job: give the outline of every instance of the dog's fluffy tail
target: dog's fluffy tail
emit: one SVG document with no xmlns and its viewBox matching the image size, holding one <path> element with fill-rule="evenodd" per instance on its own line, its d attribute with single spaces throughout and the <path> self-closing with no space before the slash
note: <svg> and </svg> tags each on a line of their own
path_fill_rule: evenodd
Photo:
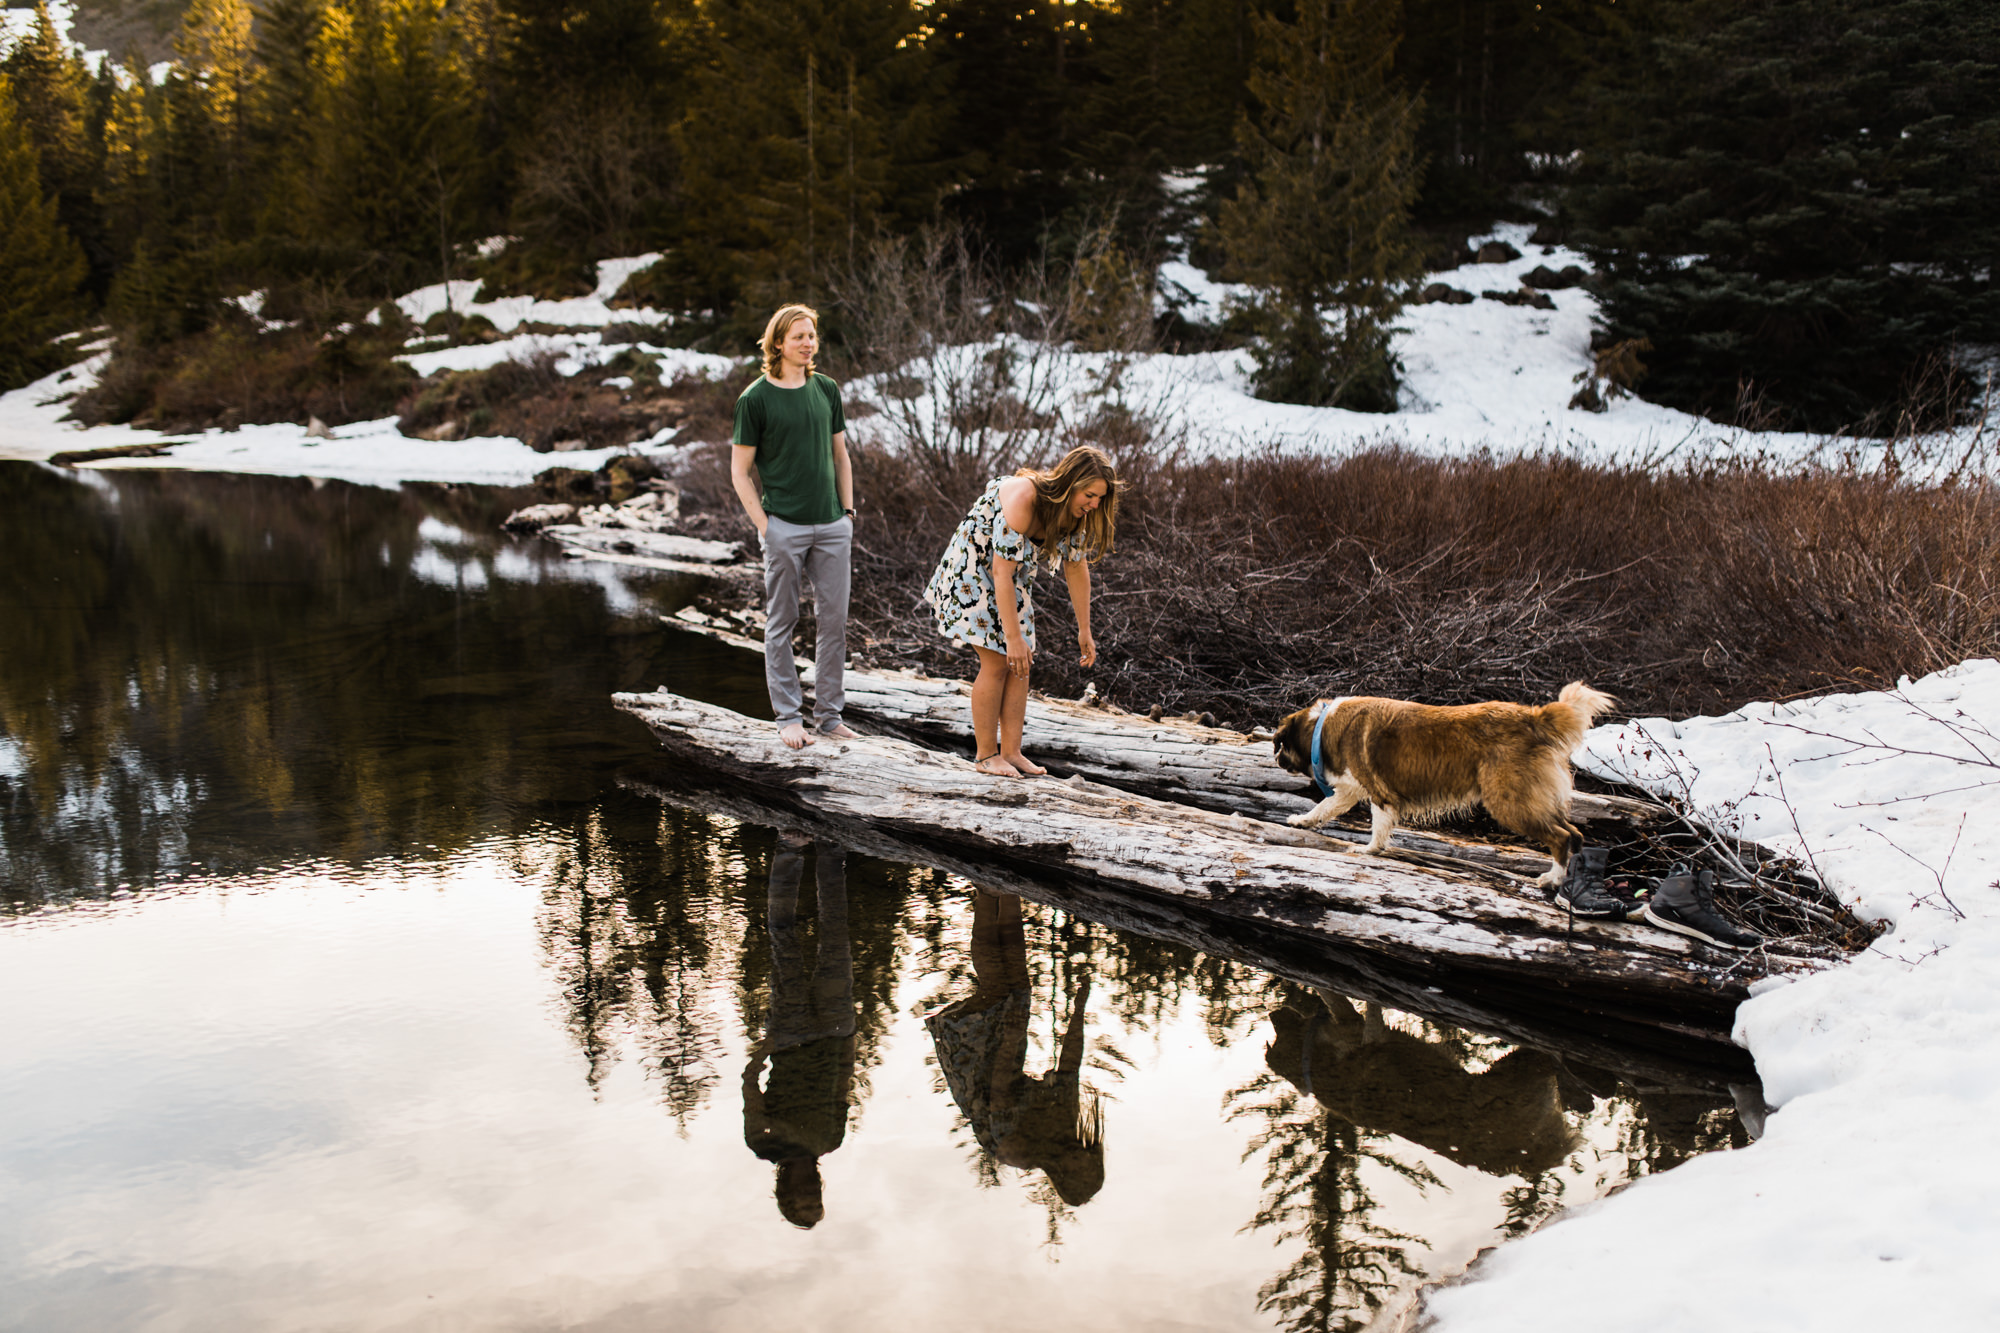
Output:
<svg viewBox="0 0 2000 1333">
<path fill-rule="evenodd" d="M 1615 698 L 1578 681 L 1567 684 L 1560 693 L 1557 702 L 1539 708 L 1539 719 L 1547 729 L 1554 733 L 1554 740 L 1564 755 L 1574 752 L 1597 717 L 1615 707 Z"/>
</svg>

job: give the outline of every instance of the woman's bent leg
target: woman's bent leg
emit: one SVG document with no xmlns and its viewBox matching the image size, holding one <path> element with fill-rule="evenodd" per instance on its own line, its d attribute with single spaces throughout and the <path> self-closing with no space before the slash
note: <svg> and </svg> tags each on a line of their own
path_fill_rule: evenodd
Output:
<svg viewBox="0 0 2000 1333">
<path fill-rule="evenodd" d="M 1004 702 L 1010 683 L 1006 656 L 1001 653 L 975 645 L 979 666 L 972 688 L 970 701 L 975 740 L 976 767 L 982 772 L 995 776 L 1019 776 L 1019 771 L 999 756 L 1002 746 L 1000 738 Z M 1018 749 L 1018 727 L 1016 739 Z"/>
</svg>

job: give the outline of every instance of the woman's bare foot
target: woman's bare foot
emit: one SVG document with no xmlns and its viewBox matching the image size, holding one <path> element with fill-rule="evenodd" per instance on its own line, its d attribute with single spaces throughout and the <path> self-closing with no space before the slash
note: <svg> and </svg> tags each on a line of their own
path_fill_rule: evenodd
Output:
<svg viewBox="0 0 2000 1333">
<path fill-rule="evenodd" d="M 986 775 L 998 777 L 1019 777 L 1021 772 L 997 753 L 975 761 L 974 766 L 976 771 Z"/>
<path fill-rule="evenodd" d="M 1013 767 L 1018 774 L 1028 776 L 1041 776 L 1047 774 L 1047 769 L 1027 759 L 1023 754 L 1017 752 L 1010 755 L 1003 756 L 1004 761 Z"/>
<path fill-rule="evenodd" d="M 789 748 L 797 750 L 814 742 L 801 722 L 793 722 L 780 730 L 780 740 Z"/>
<path fill-rule="evenodd" d="M 822 730 L 819 734 L 826 737 L 837 739 L 857 739 L 859 735 L 843 723 L 837 723 L 831 728 Z"/>
</svg>

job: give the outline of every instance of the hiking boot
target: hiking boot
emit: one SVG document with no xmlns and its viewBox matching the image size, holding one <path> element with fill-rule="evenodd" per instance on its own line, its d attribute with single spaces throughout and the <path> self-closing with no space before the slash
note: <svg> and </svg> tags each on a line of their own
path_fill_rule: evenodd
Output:
<svg viewBox="0 0 2000 1333">
<path fill-rule="evenodd" d="M 1764 937 L 1731 924 L 1715 910 L 1713 898 L 1714 872 L 1705 870 L 1695 874 L 1686 866 L 1676 866 L 1670 875 L 1658 881 L 1650 900 L 1643 910 L 1644 919 L 1659 927 L 1726 948 L 1740 949 L 1763 943 Z"/>
<path fill-rule="evenodd" d="M 1570 858 L 1565 880 L 1555 888 L 1552 896 L 1557 905 L 1565 908 L 1575 917 L 1594 920 L 1624 920 L 1627 915 L 1627 906 L 1603 892 L 1604 871 L 1608 861 L 1608 848 L 1586 847 Z"/>
</svg>

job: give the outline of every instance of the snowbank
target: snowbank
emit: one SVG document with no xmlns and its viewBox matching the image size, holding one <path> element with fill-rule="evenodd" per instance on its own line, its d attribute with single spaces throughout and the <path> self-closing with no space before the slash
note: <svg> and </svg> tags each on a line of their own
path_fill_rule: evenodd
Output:
<svg viewBox="0 0 2000 1333">
<path fill-rule="evenodd" d="M 1481 452 L 1502 456 L 1550 454 L 1653 468 L 1715 458 L 1759 458 L 1783 467 L 1851 459 L 1867 467 L 1881 458 L 1881 444 L 1808 435 L 1737 431 L 1634 398 L 1617 399 L 1601 414 L 1568 408 L 1578 375 L 1592 365 L 1589 341 L 1596 300 L 1580 287 L 1551 292 L 1552 311 L 1477 299 L 1467 305 L 1431 304 L 1407 308 L 1395 343 L 1407 374 L 1399 412 L 1369 414 L 1258 401 L 1250 391 L 1251 357 L 1244 351 L 1128 358 L 1077 351 L 1044 354 L 1055 405 L 1087 418 L 1103 400 L 1108 382 L 1132 410 L 1174 422 L 1195 455 L 1227 455 L 1263 447 L 1335 452 L 1386 442 L 1441 456 Z M 646 255 L 600 262 L 592 295 L 555 302 L 522 297 L 478 302 L 470 280 L 427 286 L 398 299 L 401 310 L 419 324 L 447 308 L 488 317 L 504 334 L 531 325 L 543 328 L 489 344 L 431 350 L 416 339 L 404 359 L 422 374 L 482 368 L 508 358 L 551 353 L 565 374 L 602 362 L 630 343 L 605 344 L 601 332 L 608 324 L 667 324 L 661 311 L 612 309 L 609 302 L 629 276 L 659 259 Z M 258 427 L 256 447 L 207 443 L 137 465 L 219 467 L 315 475 L 467 481 L 498 475 L 489 440 L 425 451 L 370 428 L 385 457 L 333 475 L 300 428 Z M 44 458 L 58 450 L 175 439 L 157 432 L 102 427 L 85 434 L 59 423 L 61 395 L 85 386 L 102 362 L 90 362 L 61 383 L 47 381 L 0 397 L 0 457 Z M 1509 223 L 1485 238 L 1512 243 L 1523 255 L 1503 264 L 1470 264 L 1430 276 L 1469 293 L 1514 292 L 1532 267 L 1588 266 L 1576 251 L 1527 244 L 1527 228 Z M 1179 261 L 1162 266 L 1161 292 L 1191 317 L 1220 320 L 1229 301 L 1247 294 Z M 722 374 L 739 361 L 640 343 L 641 350 L 664 356 L 663 373 Z M 857 419 L 852 429 L 862 442 L 891 428 L 891 413 Z M 919 407 L 935 415 L 949 411 L 944 387 L 937 384 Z M 989 347 L 952 349 L 968 367 Z M 866 380 L 849 387 L 856 397 L 879 396 Z M 1962 442 L 1934 450 L 1941 459 L 1964 453 Z"/>
<path fill-rule="evenodd" d="M 1810 858 L 1861 915 L 1890 919 L 1893 929 L 1851 965 L 1763 992 L 1740 1008 L 1734 1035 L 1753 1055 L 1774 1113 L 1762 1140 L 1742 1151 L 1703 1156 L 1491 1254 L 1475 1280 L 1432 1296 L 1439 1333 L 1583 1330 L 1764 1330 L 2000 1327 L 2000 1270 L 1988 1265 L 2000 1239 L 2000 1157 L 1991 1139 L 2000 1108 L 2000 790 L 2000 662 L 1979 659 L 1878 694 L 1834 696 L 1676 723 L 1653 718 L 1591 733 L 1581 763 L 1681 795 L 1755 839 Z"/>
<path fill-rule="evenodd" d="M 423 287 L 396 300 L 397 307 L 419 326 L 434 315 L 451 308 L 463 316 L 480 315 L 490 320 L 500 332 L 509 332 L 526 323 L 571 327 L 600 327 L 614 323 L 634 323 L 660 326 L 671 322 L 671 315 L 648 308 L 616 309 L 609 304 L 630 275 L 652 266 L 661 256 L 655 252 L 643 256 L 604 260 L 598 262 L 598 281 L 590 296 L 549 301 L 529 296 L 506 297 L 488 301 L 477 300 L 479 280 L 460 280 Z"/>
</svg>

